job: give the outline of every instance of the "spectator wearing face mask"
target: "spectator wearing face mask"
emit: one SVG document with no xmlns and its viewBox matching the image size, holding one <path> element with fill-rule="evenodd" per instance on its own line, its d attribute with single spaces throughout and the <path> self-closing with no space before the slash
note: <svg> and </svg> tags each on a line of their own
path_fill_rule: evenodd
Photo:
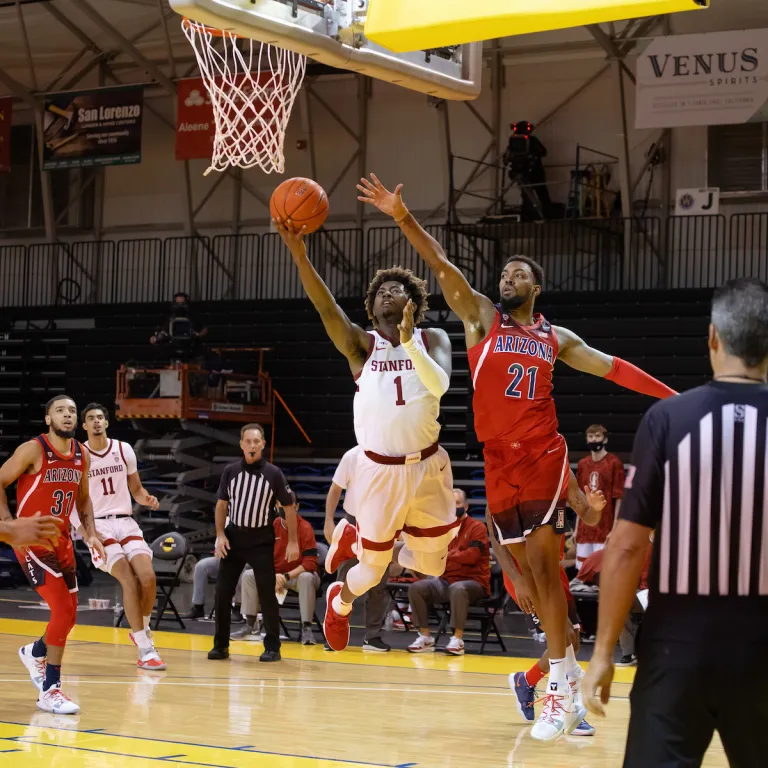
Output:
<svg viewBox="0 0 768 768">
<path fill-rule="evenodd" d="M 441 577 L 427 577 L 414 582 L 409 588 L 409 599 L 412 609 L 412 620 L 419 629 L 419 636 L 407 649 L 413 653 L 434 652 L 435 640 L 431 636 L 428 624 L 428 609 L 430 604 L 450 603 L 451 619 L 454 634 L 444 650 L 451 655 L 464 655 L 463 633 L 469 606 L 490 595 L 490 559 L 487 530 L 483 522 L 468 516 L 468 504 L 465 492 L 460 489 L 453 489 L 457 516 L 461 521 L 457 535 L 449 545 L 445 571 Z"/>
<path fill-rule="evenodd" d="M 577 464 L 577 478 L 580 488 L 587 488 L 591 491 L 601 491 L 607 502 L 599 522 L 594 528 L 578 524 L 575 533 L 577 566 L 579 569 L 590 555 L 604 548 L 608 537 L 613 528 L 618 515 L 624 490 L 625 475 L 623 463 L 614 454 L 607 452 L 608 430 L 602 425 L 596 424 L 588 427 L 586 431 L 586 448 L 590 453 Z"/>
</svg>

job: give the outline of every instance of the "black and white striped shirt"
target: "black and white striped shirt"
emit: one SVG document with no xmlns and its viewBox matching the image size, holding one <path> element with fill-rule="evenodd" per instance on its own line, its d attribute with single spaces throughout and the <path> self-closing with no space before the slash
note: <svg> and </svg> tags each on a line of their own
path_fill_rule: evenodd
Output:
<svg viewBox="0 0 768 768">
<path fill-rule="evenodd" d="M 646 632 L 687 640 L 693 631 L 746 630 L 738 622 L 748 620 L 751 628 L 757 622 L 761 633 L 768 631 L 768 385 L 713 382 L 707 385 L 657 403 L 646 413 L 636 436 L 632 465 L 629 469 L 620 517 L 656 530 L 650 586 L 651 592 Z"/>
<path fill-rule="evenodd" d="M 294 504 L 294 499 L 285 477 L 280 469 L 263 458 L 251 464 L 247 464 L 244 459 L 226 466 L 222 475 L 218 491 L 218 499 L 229 502 L 228 514 L 231 524 L 242 527 L 259 528 L 271 526 L 275 517 L 277 500 L 284 506 Z"/>
</svg>

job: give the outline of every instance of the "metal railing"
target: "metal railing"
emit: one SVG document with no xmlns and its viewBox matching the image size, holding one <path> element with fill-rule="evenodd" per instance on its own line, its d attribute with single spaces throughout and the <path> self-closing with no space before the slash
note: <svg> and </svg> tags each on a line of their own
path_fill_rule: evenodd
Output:
<svg viewBox="0 0 768 768">
<path fill-rule="evenodd" d="M 751 276 L 768 279 L 768 212 L 709 216 L 629 219 L 574 219 L 528 223 L 498 223 L 430 226 L 426 228 L 477 288 L 495 295 L 499 271 L 514 254 L 526 254 L 542 262 L 546 291 L 677 289 L 716 287 L 730 277 Z M 168 301 L 176 291 L 185 291 L 198 300 L 236 300 L 304 297 L 304 293 L 292 258 L 276 233 L 185 237 L 0 246 L 0 298 L 3 307 Z M 361 229 L 322 230 L 306 238 L 311 261 L 337 298 L 360 297 L 378 268 L 403 265 L 426 278 L 430 293 L 440 293 L 438 282 L 396 226 Z"/>
</svg>

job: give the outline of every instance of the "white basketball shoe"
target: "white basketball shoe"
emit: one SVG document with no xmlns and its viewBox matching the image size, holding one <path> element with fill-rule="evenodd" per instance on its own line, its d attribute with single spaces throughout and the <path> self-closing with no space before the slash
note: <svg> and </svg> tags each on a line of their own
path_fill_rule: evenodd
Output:
<svg viewBox="0 0 768 768">
<path fill-rule="evenodd" d="M 32 683 L 40 691 L 42 691 L 46 670 L 46 657 L 37 658 L 32 655 L 33 644 L 31 643 L 20 648 L 18 652 L 20 659 L 29 672 Z"/>
<path fill-rule="evenodd" d="M 570 734 L 581 721 L 582 717 L 581 712 L 574 707 L 573 697 L 568 683 L 561 684 L 549 682 L 546 693 L 540 701 L 544 704 L 543 710 L 532 728 L 531 733 L 532 738 L 542 741 L 551 741 L 564 734 Z"/>
<path fill-rule="evenodd" d="M 59 715 L 67 715 L 79 713 L 80 707 L 62 692 L 60 683 L 53 685 L 46 691 L 41 691 L 37 703 L 37 707 L 44 712 L 48 712 Z"/>
</svg>

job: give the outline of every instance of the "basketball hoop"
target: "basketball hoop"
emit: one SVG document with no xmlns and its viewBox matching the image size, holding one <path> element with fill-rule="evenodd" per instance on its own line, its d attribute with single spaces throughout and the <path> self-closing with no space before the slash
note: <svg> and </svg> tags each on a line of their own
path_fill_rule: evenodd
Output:
<svg viewBox="0 0 768 768">
<path fill-rule="evenodd" d="M 266 173 L 283 173 L 285 168 L 284 147 L 285 136 L 295 98 L 301 88 L 306 66 L 306 56 L 210 27 L 184 17 L 182 24 L 184 32 L 194 49 L 202 77 L 211 99 L 215 123 L 215 134 L 211 164 L 204 175 L 213 170 L 224 171 L 230 167 L 250 168 L 257 166 Z"/>
</svg>

